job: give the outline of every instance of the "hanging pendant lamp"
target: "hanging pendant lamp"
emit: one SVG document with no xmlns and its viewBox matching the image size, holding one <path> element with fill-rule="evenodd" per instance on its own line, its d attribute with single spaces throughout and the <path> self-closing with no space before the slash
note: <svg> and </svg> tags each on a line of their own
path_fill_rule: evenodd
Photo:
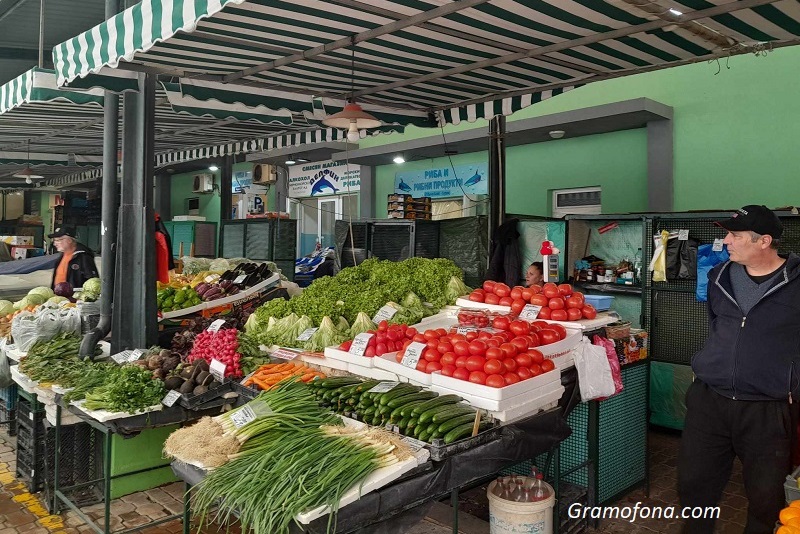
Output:
<svg viewBox="0 0 800 534">
<path fill-rule="evenodd" d="M 13 177 L 20 178 L 25 178 L 27 184 L 31 184 L 33 179 L 42 179 L 45 177 L 37 174 L 31 167 L 30 162 L 30 139 L 27 142 L 27 164 L 25 168 L 17 173 L 13 174 Z"/>
<path fill-rule="evenodd" d="M 354 93 L 354 50 L 353 48 L 351 60 L 351 97 L 349 103 L 345 105 L 343 110 L 325 118 L 322 122 L 326 126 L 338 129 L 346 129 L 348 142 L 357 142 L 360 138 L 360 130 L 380 127 L 382 122 L 372 115 L 364 111 L 362 107 L 355 102 Z"/>
</svg>

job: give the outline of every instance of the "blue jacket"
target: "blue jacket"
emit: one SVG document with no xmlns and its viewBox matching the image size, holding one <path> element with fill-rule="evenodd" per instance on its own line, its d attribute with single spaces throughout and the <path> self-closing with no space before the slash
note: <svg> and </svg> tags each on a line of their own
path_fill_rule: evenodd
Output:
<svg viewBox="0 0 800 534">
<path fill-rule="evenodd" d="M 800 402 L 800 295 L 800 257 L 790 253 L 783 269 L 766 293 L 753 307 L 745 317 L 735 300 L 730 278 L 730 261 L 717 266 L 709 272 L 708 299 L 709 335 L 705 345 L 692 359 L 692 368 L 696 376 L 718 393 L 729 398 L 741 400 L 774 400 L 783 399 Z"/>
</svg>

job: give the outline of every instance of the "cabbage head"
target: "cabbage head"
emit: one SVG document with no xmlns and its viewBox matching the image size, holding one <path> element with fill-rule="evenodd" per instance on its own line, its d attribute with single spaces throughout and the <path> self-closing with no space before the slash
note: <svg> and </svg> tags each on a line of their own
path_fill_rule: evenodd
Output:
<svg viewBox="0 0 800 534">
<path fill-rule="evenodd" d="M 60 304 L 63 302 L 70 302 L 68 301 L 70 300 L 65 297 L 61 296 L 54 296 L 50 298 L 49 297 L 48 302 L 56 304 Z"/>
<path fill-rule="evenodd" d="M 15 312 L 14 306 L 12 302 L 7 300 L 0 300 L 0 316 L 3 316 L 11 314 Z"/>
<path fill-rule="evenodd" d="M 41 286 L 33 289 L 29 291 L 28 295 L 40 295 L 46 300 L 55 295 L 53 291 L 48 287 Z"/>
<path fill-rule="evenodd" d="M 23 300 L 28 300 L 28 304 L 25 305 L 39 305 L 44 303 L 49 297 L 44 297 L 42 294 L 30 294 L 26 296 Z"/>
<path fill-rule="evenodd" d="M 87 280 L 83 285 L 83 293 L 90 293 L 94 295 L 100 295 L 101 289 L 101 282 L 100 278 L 95 277 Z"/>
</svg>

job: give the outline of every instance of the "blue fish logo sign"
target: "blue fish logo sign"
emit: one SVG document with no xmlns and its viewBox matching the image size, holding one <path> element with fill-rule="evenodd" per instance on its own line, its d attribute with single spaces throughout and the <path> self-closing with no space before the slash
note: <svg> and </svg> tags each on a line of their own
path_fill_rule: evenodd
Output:
<svg viewBox="0 0 800 534">
<path fill-rule="evenodd" d="M 311 196 L 330 194 L 335 194 L 340 190 L 333 186 L 335 182 L 338 186 L 339 178 L 331 169 L 325 169 L 314 175 L 310 180 L 311 185 L 312 183 Z"/>
<path fill-rule="evenodd" d="M 409 185 L 404 182 L 402 178 L 401 178 L 400 182 L 397 187 L 401 190 L 403 191 L 410 192 L 412 191 L 412 189 Z"/>
<path fill-rule="evenodd" d="M 467 180 L 464 184 L 465 187 L 469 187 L 478 184 L 482 179 L 482 175 L 476 170 L 475 174 Z"/>
</svg>

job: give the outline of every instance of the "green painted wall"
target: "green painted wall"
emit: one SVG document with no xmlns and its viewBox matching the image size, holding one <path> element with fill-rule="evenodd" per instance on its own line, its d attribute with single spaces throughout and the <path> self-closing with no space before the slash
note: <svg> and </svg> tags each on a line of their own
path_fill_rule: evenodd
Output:
<svg viewBox="0 0 800 534">
<path fill-rule="evenodd" d="M 795 146 L 800 135 L 800 101 L 795 94 L 799 80 L 800 47 L 786 47 L 772 52 L 765 57 L 739 56 L 717 63 L 700 63 L 591 84 L 527 108 L 509 117 L 510 121 L 635 98 L 647 97 L 673 107 L 675 132 L 674 207 L 676 211 L 695 209 L 728 209 L 755 202 L 775 206 L 800 203 L 796 185 L 796 169 L 800 167 L 800 153 Z M 510 149 L 508 155 L 508 211 L 515 211 L 526 185 L 517 183 L 528 171 L 523 166 L 534 161 L 552 175 L 549 189 L 585 185 L 604 179 L 603 209 L 607 212 L 645 209 L 645 194 L 637 180 L 644 180 L 644 133 L 625 133 L 593 136 L 581 139 L 550 142 L 531 147 Z M 441 134 L 437 131 L 408 127 L 404 135 L 380 135 L 361 141 L 362 148 Z M 446 132 L 487 127 L 487 120 L 447 127 Z M 541 213 L 542 203 L 534 198 L 527 213 Z M 386 180 L 396 172 L 378 169 L 378 181 Z M 526 157 L 518 160 L 511 155 L 514 150 L 526 150 Z M 376 199 L 391 185 L 378 183 Z M 579 180 L 586 167 L 592 172 Z M 382 202 L 378 202 L 377 211 L 380 216 Z M 589 161 L 599 154 L 603 159 Z M 624 187 L 627 198 L 619 193 Z"/>
<path fill-rule="evenodd" d="M 220 223 L 220 195 L 218 190 L 208 193 L 193 193 L 193 176 L 198 173 L 174 174 L 171 181 L 171 216 L 188 215 L 187 202 L 188 198 L 199 197 L 199 215 L 206 217 L 207 221 Z M 220 171 L 212 172 L 217 186 L 220 182 Z"/>
</svg>

